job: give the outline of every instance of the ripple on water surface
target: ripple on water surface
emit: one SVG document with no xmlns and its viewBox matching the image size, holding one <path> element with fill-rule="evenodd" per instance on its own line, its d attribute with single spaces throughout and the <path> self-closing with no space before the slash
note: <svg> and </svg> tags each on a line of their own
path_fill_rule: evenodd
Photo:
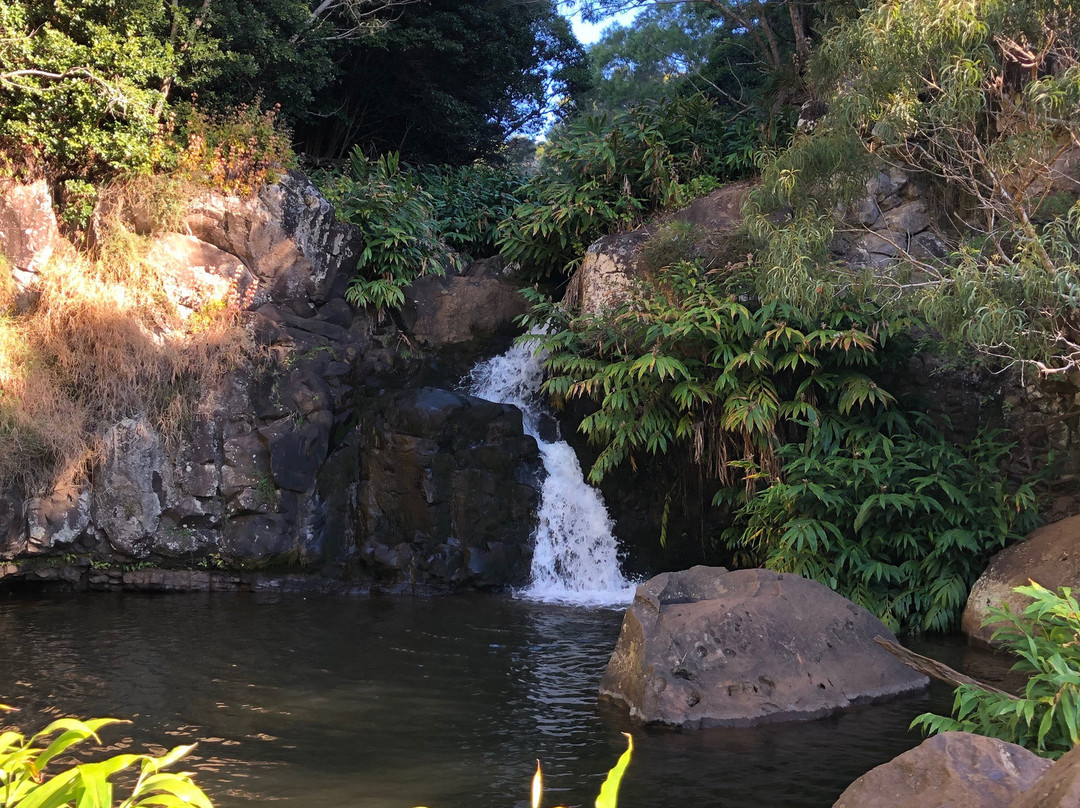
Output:
<svg viewBox="0 0 1080 808">
<path fill-rule="evenodd" d="M 21 707 L 13 722 L 33 730 L 58 714 L 133 718 L 133 723 L 105 735 L 119 749 L 200 741 L 193 767 L 220 808 L 270 801 L 292 808 L 404 808 L 424 804 L 436 808 L 525 806 L 536 757 L 543 759 L 549 804 L 591 805 L 603 776 L 625 746 L 619 731 L 631 729 L 620 711 L 596 704 L 596 687 L 618 633 L 621 611 L 539 603 L 503 597 L 324 599 L 197 594 L 156 596 L 112 595 L 0 599 L 0 701 Z M 826 808 L 852 779 L 920 741 L 905 729 L 913 716 L 928 709 L 948 710 L 950 694 L 942 687 L 932 693 L 805 724 L 701 732 L 635 731 L 636 752 L 620 799 L 620 807 Z M 982 666 L 983 676 L 1002 667 L 953 644 L 930 649 L 954 665 Z"/>
</svg>

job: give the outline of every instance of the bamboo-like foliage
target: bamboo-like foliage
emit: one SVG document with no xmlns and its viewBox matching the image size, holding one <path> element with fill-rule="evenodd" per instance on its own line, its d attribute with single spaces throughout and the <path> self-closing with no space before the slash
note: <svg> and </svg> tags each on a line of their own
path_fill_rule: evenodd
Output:
<svg viewBox="0 0 1080 808">
<path fill-rule="evenodd" d="M 688 448 L 694 461 L 725 486 L 743 482 L 752 491 L 757 476 L 744 474 L 749 465 L 765 474 L 777 474 L 776 449 L 800 432 L 799 423 L 819 423 L 824 409 L 845 412 L 888 404 L 893 398 L 865 372 L 877 362 L 877 349 L 888 340 L 892 327 L 877 311 L 860 307 L 855 300 L 838 301 L 835 309 L 814 322 L 796 307 L 775 301 L 759 306 L 745 296 L 745 284 L 719 273 L 703 273 L 695 263 L 680 262 L 662 271 L 657 281 L 644 283 L 636 294 L 610 315 L 573 317 L 549 302 L 538 301 L 532 318 L 550 323 L 550 333 L 534 336 L 548 352 L 545 390 L 556 402 L 576 398 L 591 400 L 598 408 L 584 419 L 579 428 L 603 449 L 588 475 L 596 483 L 620 463 L 645 455 L 659 455 L 678 445 Z"/>
<path fill-rule="evenodd" d="M 775 300 L 761 304 L 749 292 L 750 279 L 728 269 L 705 272 L 694 262 L 680 261 L 662 270 L 616 310 L 603 316 L 573 316 L 549 301 L 539 301 L 532 316 L 550 329 L 533 337 L 548 351 L 545 390 L 557 404 L 574 398 L 589 400 L 596 408 L 581 421 L 580 428 L 601 450 L 588 475 L 596 483 L 621 463 L 682 449 L 720 489 L 716 502 L 738 504 L 734 525 L 723 536 L 740 561 L 816 579 L 877 614 L 889 627 L 902 632 L 941 631 L 954 627 L 971 587 L 991 554 L 1034 526 L 1034 497 L 1028 484 L 1012 492 L 997 467 L 1009 448 L 1000 433 L 983 434 L 966 446 L 954 446 L 928 417 L 904 412 L 878 380 L 883 351 L 902 346 L 908 322 L 850 296 L 837 298 L 813 320 L 801 308 Z"/>
<path fill-rule="evenodd" d="M 954 718 L 927 713 L 917 717 L 911 724 L 931 734 L 954 730 L 969 731 L 1021 745 L 1042 756 L 1057 759 L 1080 743 L 1080 608 L 1070 589 L 1064 586 L 1056 594 L 1034 582 L 1013 590 L 1033 599 L 1020 615 L 1005 607 L 992 610 L 985 625 L 1002 624 L 993 637 L 1019 658 L 1012 670 L 1029 675 L 1023 693 L 1018 698 L 1004 693 L 987 691 L 974 685 L 962 685 L 956 689 L 953 710 Z"/>
<path fill-rule="evenodd" d="M 524 199 L 500 228 L 499 247 L 504 255 L 539 277 L 552 273 L 568 274 L 576 267 L 591 242 L 606 234 L 637 225 L 656 210 L 684 204 L 716 187 L 722 179 L 733 178 L 749 170 L 761 133 L 741 122 L 729 122 L 711 102 L 700 96 L 637 105 L 623 112 L 577 117 L 545 147 L 542 172 L 523 187 Z"/>
<path fill-rule="evenodd" d="M 341 216 L 361 229 L 364 237 L 364 248 L 358 262 L 357 272 L 346 292 L 346 298 L 356 305 L 372 307 L 379 311 L 402 306 L 405 301 L 403 289 L 424 274 L 443 275 L 458 259 L 441 238 L 440 228 L 434 212 L 434 200 L 407 166 L 401 164 L 399 155 L 390 153 L 372 161 L 357 147 L 351 154 L 349 172 L 320 177 L 321 185 L 328 198 L 336 205 Z"/>
<path fill-rule="evenodd" d="M 964 446 L 951 445 L 927 416 L 893 410 L 828 417 L 808 431 L 805 442 L 787 444 L 777 452 L 783 469 L 770 487 L 744 505 L 726 538 L 733 546 L 747 552 L 756 564 L 818 580 L 879 616 L 892 630 L 909 633 L 952 630 L 958 622 L 970 589 L 992 553 L 1017 540 L 1035 525 L 1035 499 L 1029 483 L 1012 492 L 997 466 L 1009 449 L 999 433 L 986 433 Z"/>
</svg>

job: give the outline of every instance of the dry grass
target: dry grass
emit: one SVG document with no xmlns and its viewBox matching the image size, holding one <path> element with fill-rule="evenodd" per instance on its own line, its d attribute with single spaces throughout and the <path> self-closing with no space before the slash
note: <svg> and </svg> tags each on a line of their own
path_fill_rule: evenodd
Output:
<svg viewBox="0 0 1080 808">
<path fill-rule="evenodd" d="M 188 317 L 162 292 L 165 287 L 157 269 L 145 260 L 148 241 L 131 233 L 114 221 L 109 223 L 93 259 L 72 249 L 58 252 L 40 274 L 39 298 L 32 311 L 0 318 L 0 485 L 13 481 L 28 493 L 39 493 L 85 471 L 106 428 L 124 417 L 146 416 L 170 442 L 177 440 L 191 414 L 205 406 L 227 371 L 252 355 L 251 343 L 235 301 L 208 299 L 202 310 Z"/>
</svg>

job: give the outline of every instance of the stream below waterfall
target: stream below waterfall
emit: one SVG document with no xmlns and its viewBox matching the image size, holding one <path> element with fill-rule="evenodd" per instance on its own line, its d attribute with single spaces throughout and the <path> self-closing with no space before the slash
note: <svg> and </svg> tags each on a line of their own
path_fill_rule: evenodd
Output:
<svg viewBox="0 0 1080 808">
<path fill-rule="evenodd" d="M 347 598 L 195 593 L 157 596 L 109 594 L 10 596 L 0 599 L 0 701 L 22 708 L 7 721 L 34 730 L 59 714 L 132 718 L 132 724 L 104 731 L 114 749 L 199 742 L 192 768 L 219 808 L 234 808 L 272 801 L 283 808 L 460 808 L 525 808 L 536 757 L 543 761 L 548 805 L 591 806 L 603 776 L 625 746 L 620 731 L 632 728 L 620 711 L 596 703 L 596 687 L 618 633 L 621 611 L 548 604 L 492 594 L 431 598 Z M 926 709 L 949 710 L 950 691 L 935 686 L 929 693 L 816 721 L 751 729 L 678 732 L 634 729 L 636 751 L 620 796 L 620 807 L 827 808 L 855 777 L 920 742 L 906 727 L 913 717 Z M 987 681 L 999 681 L 1004 663 L 958 642 L 939 641 L 928 652 Z"/>
</svg>

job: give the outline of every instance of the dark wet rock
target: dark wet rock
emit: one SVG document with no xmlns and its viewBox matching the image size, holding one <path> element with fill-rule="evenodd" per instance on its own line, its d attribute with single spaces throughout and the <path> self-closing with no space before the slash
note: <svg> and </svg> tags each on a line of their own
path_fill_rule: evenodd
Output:
<svg viewBox="0 0 1080 808">
<path fill-rule="evenodd" d="M 23 499 L 19 492 L 13 489 L 0 493 L 0 559 L 12 558 L 26 550 L 27 537 Z"/>
<path fill-rule="evenodd" d="M 384 578 L 401 581 L 492 587 L 524 584 L 528 573 L 529 543 L 538 496 L 536 486 L 539 458 L 536 442 L 522 432 L 521 414 L 516 408 L 434 388 L 398 392 L 385 401 L 366 438 L 357 493 L 355 530 L 361 561 Z"/>
<path fill-rule="evenodd" d="M 1054 592 L 1063 585 L 1080 592 L 1080 516 L 1074 516 L 1034 530 L 1024 541 L 1002 550 L 992 558 L 987 568 L 972 588 L 962 619 L 962 630 L 971 639 L 981 644 L 990 644 L 995 625 L 984 626 L 991 608 L 1006 605 L 1015 613 L 1021 613 L 1032 599 L 1013 591 L 1014 587 L 1025 585 L 1031 580 Z"/>
<path fill-rule="evenodd" d="M 1014 801 L 1034 786 L 1050 766 L 1050 762 L 1019 746 L 994 739 L 962 732 L 946 732 L 928 739 L 918 746 L 863 775 L 844 791 L 832 808 L 1010 808 L 1016 805 Z"/>
<path fill-rule="evenodd" d="M 746 726 L 769 722 L 819 718 L 855 704 L 877 701 L 924 688 L 928 683 L 874 642 L 875 635 L 895 639 L 876 617 L 825 587 L 801 577 L 762 570 L 733 570 L 698 566 L 686 571 L 660 574 L 641 586 L 625 616 L 620 636 L 599 688 L 601 696 L 624 705 L 637 721 L 694 728 L 709 726 Z"/>
<path fill-rule="evenodd" d="M 222 555 L 232 560 L 244 562 L 257 561 L 275 557 L 296 549 L 297 545 L 296 537 L 285 517 L 280 514 L 246 514 L 231 518 L 224 524 L 218 544 Z"/>
<path fill-rule="evenodd" d="M 308 491 L 313 485 L 317 472 L 327 456 L 332 418 L 328 412 L 320 410 L 309 414 L 309 418 L 298 424 L 290 417 L 262 429 L 261 434 L 266 439 L 270 455 L 270 467 L 274 482 L 280 488 L 301 492 Z"/>
</svg>

